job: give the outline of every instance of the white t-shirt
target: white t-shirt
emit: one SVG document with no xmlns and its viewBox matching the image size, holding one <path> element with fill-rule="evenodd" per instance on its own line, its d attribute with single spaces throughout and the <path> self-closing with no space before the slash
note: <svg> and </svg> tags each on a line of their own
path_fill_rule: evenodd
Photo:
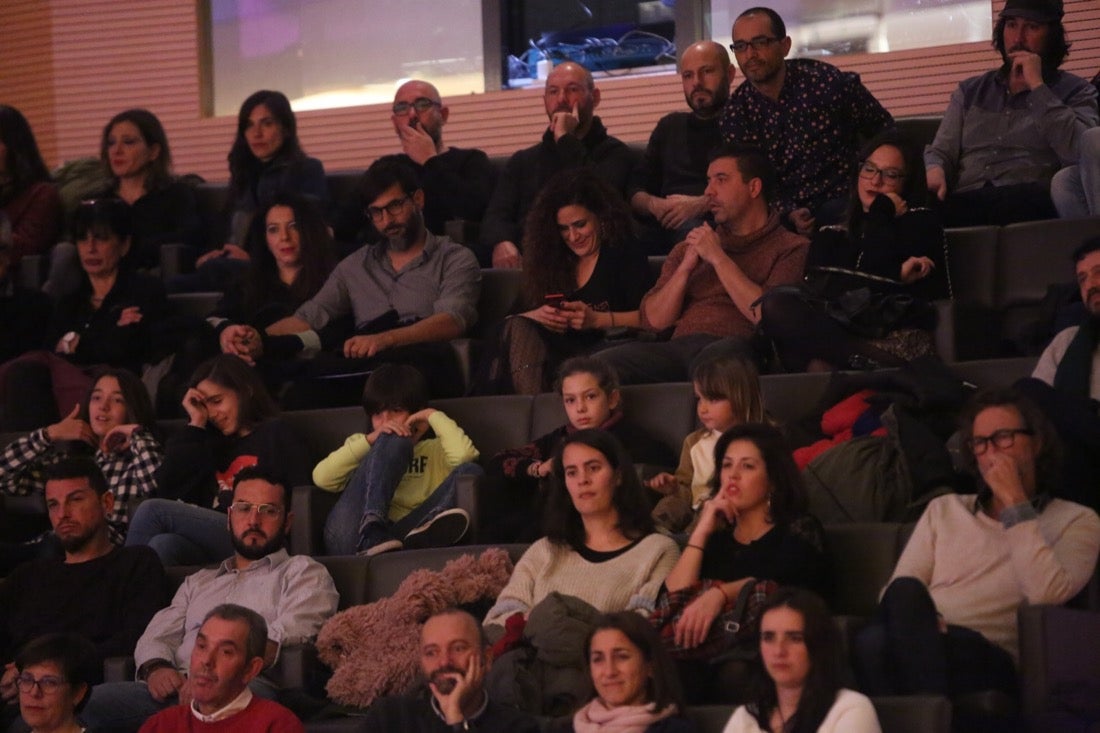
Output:
<svg viewBox="0 0 1100 733">
<path fill-rule="evenodd" d="M 843 688 L 838 692 L 835 702 L 816 733 L 881 733 L 881 729 L 873 706 L 869 698 L 857 692 Z M 739 706 L 724 728 L 723 733 L 764 733 L 745 706 Z"/>
</svg>

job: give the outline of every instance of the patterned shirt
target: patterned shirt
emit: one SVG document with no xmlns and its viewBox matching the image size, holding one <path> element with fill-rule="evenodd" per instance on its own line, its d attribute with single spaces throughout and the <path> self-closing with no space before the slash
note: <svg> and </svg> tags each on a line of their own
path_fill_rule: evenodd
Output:
<svg viewBox="0 0 1100 733">
<path fill-rule="evenodd" d="M 761 93 L 747 80 L 732 93 L 723 113 L 720 125 L 724 141 L 757 146 L 764 151 L 777 170 L 779 182 L 775 204 L 785 213 L 805 206 L 815 211 L 827 201 L 847 198 L 857 160 L 861 136 L 868 138 L 893 125 L 893 118 L 861 83 L 858 73 L 841 71 L 829 64 L 813 60 L 798 59 L 785 61 L 785 76 L 778 100 L 774 100 Z"/>
<path fill-rule="evenodd" d="M 131 434 L 129 450 L 107 453 L 97 449 L 94 458 L 103 472 L 115 500 L 113 510 L 107 515 L 110 541 L 116 545 L 124 544 L 128 521 L 127 502 L 132 498 L 156 495 L 155 473 L 162 460 L 163 454 L 161 445 L 147 429 L 138 428 Z M 0 492 L 14 495 L 45 494 L 45 468 L 64 457 L 48 436 L 46 428 L 41 428 L 10 443 L 0 457 Z"/>
</svg>

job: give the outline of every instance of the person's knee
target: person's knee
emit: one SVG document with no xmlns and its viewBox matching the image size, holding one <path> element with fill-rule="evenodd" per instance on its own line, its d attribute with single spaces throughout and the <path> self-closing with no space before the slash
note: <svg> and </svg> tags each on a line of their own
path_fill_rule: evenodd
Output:
<svg viewBox="0 0 1100 733">
<path fill-rule="evenodd" d="M 913 603 L 928 599 L 928 592 L 925 584 L 915 577 L 903 576 L 895 579 L 888 585 L 881 598 L 880 605 L 887 606 L 897 605 L 908 606 Z"/>
<path fill-rule="evenodd" d="M 1100 127 L 1093 127 L 1083 133 L 1079 139 L 1079 157 L 1082 162 L 1087 162 L 1100 163 Z"/>
</svg>

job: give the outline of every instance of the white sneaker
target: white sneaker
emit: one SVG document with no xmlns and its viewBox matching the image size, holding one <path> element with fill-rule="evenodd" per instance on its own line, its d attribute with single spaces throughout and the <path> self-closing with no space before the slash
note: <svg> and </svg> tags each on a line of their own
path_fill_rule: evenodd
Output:
<svg viewBox="0 0 1100 733">
<path fill-rule="evenodd" d="M 393 539 L 389 539 L 378 543 L 364 550 L 359 551 L 357 555 L 363 557 L 372 557 L 379 554 L 402 549 L 405 545 L 401 540 Z"/>
<path fill-rule="evenodd" d="M 464 509 L 452 508 L 439 513 L 423 524 L 410 531 L 404 538 L 404 549 L 412 549 L 434 547 L 443 547 L 457 544 L 465 535 L 469 527 L 469 515 Z"/>
</svg>

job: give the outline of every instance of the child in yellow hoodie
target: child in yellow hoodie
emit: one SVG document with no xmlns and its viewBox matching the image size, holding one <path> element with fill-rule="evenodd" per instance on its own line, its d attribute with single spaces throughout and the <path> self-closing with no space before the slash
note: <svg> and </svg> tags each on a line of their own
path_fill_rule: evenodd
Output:
<svg viewBox="0 0 1100 733">
<path fill-rule="evenodd" d="M 362 404 L 370 420 L 371 432 L 351 434 L 343 445 L 320 462 L 313 471 L 313 483 L 325 490 L 343 493 L 326 520 L 324 539 L 329 554 L 363 554 L 369 556 L 396 549 L 451 545 L 460 541 L 469 527 L 468 513 L 455 507 L 455 485 L 460 475 L 483 473 L 474 462 L 480 454 L 458 424 L 441 411 L 427 407 L 427 388 L 423 376 L 412 366 L 386 363 L 372 372 L 365 385 Z M 430 428 L 435 437 L 426 437 Z"/>
</svg>

